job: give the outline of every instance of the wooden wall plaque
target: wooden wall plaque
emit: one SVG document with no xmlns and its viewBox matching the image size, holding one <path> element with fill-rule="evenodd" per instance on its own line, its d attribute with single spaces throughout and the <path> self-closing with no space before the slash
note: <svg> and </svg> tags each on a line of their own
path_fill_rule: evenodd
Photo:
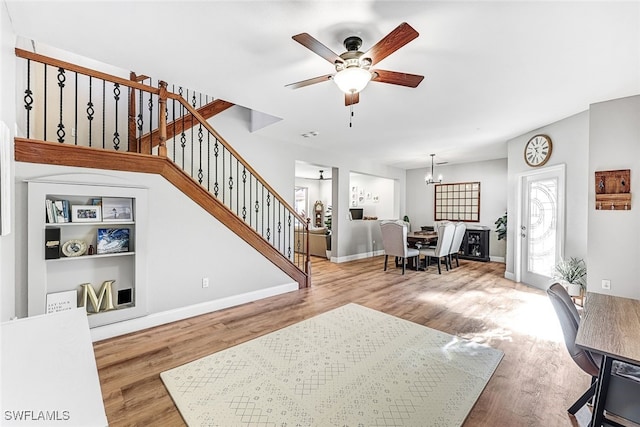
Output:
<svg viewBox="0 0 640 427">
<path fill-rule="evenodd" d="M 595 172 L 595 189 L 596 197 L 595 206 L 597 210 L 631 210 L 630 172 L 629 168 L 624 170 L 598 171 Z"/>
</svg>

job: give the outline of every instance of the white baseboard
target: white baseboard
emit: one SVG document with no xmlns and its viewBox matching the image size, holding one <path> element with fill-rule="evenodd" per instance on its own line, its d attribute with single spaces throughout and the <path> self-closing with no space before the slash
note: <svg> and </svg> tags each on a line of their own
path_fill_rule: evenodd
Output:
<svg viewBox="0 0 640 427">
<path fill-rule="evenodd" d="M 385 254 L 384 250 L 378 250 L 378 251 L 356 254 L 340 257 L 331 257 L 332 262 L 340 263 L 352 261 L 362 259 L 369 258 Z"/>
<path fill-rule="evenodd" d="M 223 309 L 281 294 L 293 291 L 298 290 L 298 283 L 294 282 L 287 284 L 281 285 L 269 288 L 232 296 L 174 309 L 112 324 L 96 327 L 91 329 L 91 337 L 93 342 L 121 335 L 180 320 Z"/>
<path fill-rule="evenodd" d="M 490 256 L 490 261 L 494 262 L 505 263 L 505 257 Z"/>
<path fill-rule="evenodd" d="M 515 281 L 515 274 L 511 272 L 505 271 L 504 277 L 507 279 L 514 281 Z"/>
</svg>

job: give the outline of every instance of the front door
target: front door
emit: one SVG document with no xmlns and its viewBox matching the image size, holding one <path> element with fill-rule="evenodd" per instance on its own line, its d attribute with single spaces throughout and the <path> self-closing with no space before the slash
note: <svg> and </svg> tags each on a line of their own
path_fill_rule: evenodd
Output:
<svg viewBox="0 0 640 427">
<path fill-rule="evenodd" d="M 565 170 L 564 165 L 560 165 L 521 175 L 520 186 L 522 204 L 520 212 L 518 236 L 520 259 L 520 281 L 545 290 L 553 276 L 555 265 L 562 258 L 564 242 L 564 202 Z"/>
</svg>

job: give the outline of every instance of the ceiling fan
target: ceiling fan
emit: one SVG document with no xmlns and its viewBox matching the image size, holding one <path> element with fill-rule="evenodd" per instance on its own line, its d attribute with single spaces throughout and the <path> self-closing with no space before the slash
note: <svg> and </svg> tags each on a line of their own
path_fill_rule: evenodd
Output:
<svg viewBox="0 0 640 427">
<path fill-rule="evenodd" d="M 359 51 L 362 45 L 362 38 L 355 36 L 347 37 L 344 41 L 346 52 L 338 55 L 307 33 L 302 33 L 291 37 L 296 41 L 331 63 L 335 66 L 336 73 L 321 76 L 286 85 L 288 87 L 295 89 L 326 81 L 332 79 L 345 94 L 345 105 L 349 106 L 359 102 L 359 93 L 371 81 L 398 85 L 415 88 L 423 81 L 424 76 L 399 72 L 370 68 L 414 39 L 420 34 L 407 23 L 402 23 L 372 47 L 366 52 Z"/>
</svg>

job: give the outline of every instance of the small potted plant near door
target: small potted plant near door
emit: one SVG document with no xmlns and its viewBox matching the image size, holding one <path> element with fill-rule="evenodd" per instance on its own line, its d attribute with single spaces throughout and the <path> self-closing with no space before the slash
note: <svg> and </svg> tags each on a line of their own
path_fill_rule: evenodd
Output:
<svg viewBox="0 0 640 427">
<path fill-rule="evenodd" d="M 575 297 L 582 297 L 585 284 L 585 280 L 587 273 L 586 265 L 583 259 L 572 257 L 568 260 L 561 260 L 555 267 L 555 278 L 559 279 L 561 284 L 566 288 L 569 295 Z"/>
</svg>

